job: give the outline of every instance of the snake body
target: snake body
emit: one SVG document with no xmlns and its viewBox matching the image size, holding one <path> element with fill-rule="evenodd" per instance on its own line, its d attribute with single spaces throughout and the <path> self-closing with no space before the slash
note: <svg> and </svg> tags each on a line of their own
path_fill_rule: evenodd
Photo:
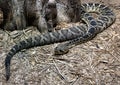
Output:
<svg viewBox="0 0 120 85">
<path fill-rule="evenodd" d="M 37 35 L 33 37 L 31 37 L 25 40 L 21 41 L 12 47 L 12 48 L 7 55 L 6 59 L 5 60 L 6 75 L 6 79 L 7 81 L 10 77 L 10 63 L 13 56 L 18 52 L 24 49 L 28 49 L 33 47 L 47 45 L 60 42 L 67 41 L 68 41 L 67 43 L 63 44 L 62 45 L 57 47 L 55 50 L 56 53 L 54 54 L 60 54 L 65 53 L 73 46 L 77 44 L 79 44 L 87 41 L 93 39 L 96 35 L 104 30 L 110 26 L 115 20 L 115 16 L 112 10 L 108 7 L 104 5 L 96 3 L 89 3 L 87 4 L 82 4 L 81 8 L 82 12 L 81 10 L 82 20 L 86 23 L 82 24 L 76 25 L 67 29 L 55 31 L 56 32 L 45 33 L 41 35 Z M 94 12 L 98 14 L 98 17 L 95 19 L 90 13 L 90 12 Z"/>
</svg>

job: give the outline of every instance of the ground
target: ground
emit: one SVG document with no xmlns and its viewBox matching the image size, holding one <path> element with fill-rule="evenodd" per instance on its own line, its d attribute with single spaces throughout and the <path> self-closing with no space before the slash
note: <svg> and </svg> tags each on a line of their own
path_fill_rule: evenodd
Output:
<svg viewBox="0 0 120 85">
<path fill-rule="evenodd" d="M 76 46 L 70 50 L 70 52 L 64 55 L 58 56 L 54 56 L 54 48 L 59 44 L 54 44 L 40 47 L 34 48 L 17 53 L 12 60 L 11 67 L 11 77 L 9 81 L 7 83 L 5 80 L 5 73 L 4 62 L 6 55 L 14 44 L 20 40 L 25 39 L 26 37 L 34 35 L 38 33 L 36 29 L 32 27 L 31 26 L 28 30 L 24 30 L 20 32 L 18 32 L 22 35 L 17 37 L 17 31 L 9 32 L 0 30 L 0 81 L 0 85 L 120 85 L 120 0 L 85 0 L 81 3 L 88 2 L 97 2 L 105 4 L 111 7 L 115 13 L 116 15 L 116 19 L 115 23 L 103 32 L 99 34 L 92 40 L 86 43 Z"/>
</svg>

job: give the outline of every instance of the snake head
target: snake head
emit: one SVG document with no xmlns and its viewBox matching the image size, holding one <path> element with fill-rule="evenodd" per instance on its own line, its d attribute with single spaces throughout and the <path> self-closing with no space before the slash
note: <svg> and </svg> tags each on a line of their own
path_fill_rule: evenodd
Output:
<svg viewBox="0 0 120 85">
<path fill-rule="evenodd" d="M 67 46 L 63 46 L 66 44 L 59 44 L 54 50 L 54 55 L 61 55 L 65 54 L 69 52 L 69 48 Z"/>
</svg>

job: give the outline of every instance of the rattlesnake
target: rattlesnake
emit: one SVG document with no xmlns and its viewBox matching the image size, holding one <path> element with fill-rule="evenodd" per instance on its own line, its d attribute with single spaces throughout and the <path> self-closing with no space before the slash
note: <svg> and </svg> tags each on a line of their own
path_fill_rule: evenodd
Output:
<svg viewBox="0 0 120 85">
<path fill-rule="evenodd" d="M 14 45 L 7 55 L 6 59 L 5 60 L 6 76 L 6 80 L 8 80 L 10 76 L 10 63 L 13 56 L 18 52 L 24 49 L 32 48 L 33 47 L 47 45 L 60 42 L 67 41 L 69 41 L 68 42 L 57 47 L 56 46 L 55 53 L 56 54 L 62 54 L 68 52 L 69 49 L 75 45 L 78 44 L 85 42 L 92 39 L 99 33 L 106 29 L 109 26 L 115 21 L 115 16 L 112 10 L 108 7 L 107 6 L 96 3 L 89 3 L 87 4 L 82 4 L 81 9 L 82 19 L 85 23 L 73 26 L 68 29 L 60 30 L 54 32 L 46 33 L 45 33 L 41 35 L 37 35 L 33 37 L 31 37 L 25 40 L 19 42 L 18 44 Z M 94 12 L 98 14 L 98 17 L 96 19 L 92 16 L 90 12 Z"/>
</svg>

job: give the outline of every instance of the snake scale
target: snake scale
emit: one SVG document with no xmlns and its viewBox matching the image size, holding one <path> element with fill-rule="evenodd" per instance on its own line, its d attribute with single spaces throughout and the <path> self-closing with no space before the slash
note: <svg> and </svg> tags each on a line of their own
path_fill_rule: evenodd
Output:
<svg viewBox="0 0 120 85">
<path fill-rule="evenodd" d="M 7 56 L 5 60 L 6 79 L 7 81 L 10 77 L 10 66 L 11 60 L 16 53 L 24 49 L 28 49 L 33 47 L 47 45 L 56 43 L 60 42 L 69 41 L 63 44 L 57 45 L 59 46 L 55 48 L 55 54 L 62 54 L 68 52 L 68 50 L 72 47 L 76 45 L 90 40 L 94 38 L 97 34 L 101 32 L 110 26 L 115 20 L 115 15 L 111 9 L 107 6 L 101 4 L 95 3 L 86 3 L 81 5 L 81 12 L 82 20 L 86 23 L 82 24 L 76 25 L 67 29 L 62 30 L 58 30 L 54 32 L 45 33 L 41 35 L 37 35 L 33 37 L 31 37 L 25 40 L 21 41 L 12 47 Z M 91 11 L 93 13 L 97 13 L 99 17 L 95 18 L 91 15 Z"/>
</svg>

